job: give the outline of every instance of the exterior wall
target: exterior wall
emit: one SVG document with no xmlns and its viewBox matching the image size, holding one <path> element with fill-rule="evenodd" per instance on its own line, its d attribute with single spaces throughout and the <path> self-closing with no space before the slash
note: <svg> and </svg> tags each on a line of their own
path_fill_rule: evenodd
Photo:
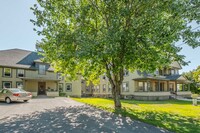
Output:
<svg viewBox="0 0 200 133">
<path fill-rule="evenodd" d="M 34 70 L 24 69 L 25 71 L 25 75 L 23 81 L 22 79 L 17 77 L 16 74 L 18 68 L 11 68 L 12 72 L 12 77 L 2 77 L 3 73 L 3 69 L 4 68 L 0 67 L 0 88 L 2 88 L 2 81 L 8 81 L 12 82 L 12 88 L 15 88 L 16 86 L 16 82 L 22 82 L 23 84 L 23 88 L 24 90 L 32 92 L 33 95 L 36 96 L 37 96 L 38 90 L 38 82 L 45 82 L 46 84 L 46 94 L 49 88 L 50 88 L 51 91 L 58 91 L 58 85 L 59 83 L 63 83 L 63 89 L 66 94 L 67 95 L 72 96 L 81 97 L 81 78 L 77 79 L 79 80 L 71 81 L 68 80 L 66 82 L 64 79 L 60 81 L 57 80 L 57 74 L 53 72 L 48 71 L 47 70 L 45 75 L 40 75 L 38 72 L 38 70 Z M 72 84 L 72 91 L 66 91 L 66 83 L 68 83 Z M 54 96 L 58 94 L 50 94 L 49 92 L 49 95 Z M 7 67 L 5 68 L 9 68 L 11 67 Z"/>
<path fill-rule="evenodd" d="M 34 81 L 28 80 L 29 81 L 25 81 L 24 84 L 24 89 L 27 91 L 34 92 L 38 92 L 38 81 Z"/>
<path fill-rule="evenodd" d="M 67 81 L 63 80 L 58 83 L 62 83 L 63 85 L 63 92 L 66 93 L 67 96 L 81 97 L 81 86 L 82 86 L 81 82 L 81 78 L 79 77 L 78 79 L 74 81 L 66 80 Z M 66 84 L 71 84 L 72 86 L 72 90 L 71 91 L 67 91 L 66 88 Z"/>
<path fill-rule="evenodd" d="M 16 86 L 16 82 L 21 82 L 23 81 L 19 78 L 17 78 L 16 73 L 17 68 L 16 70 L 15 68 L 11 70 L 12 74 L 12 77 L 3 77 L 3 67 L 0 67 L 0 89 L 3 88 L 2 82 L 4 81 L 8 81 L 12 82 L 12 88 L 15 88 Z M 10 67 L 5 67 L 8 68 Z"/>
<path fill-rule="evenodd" d="M 48 71 L 47 70 L 45 75 L 43 75 L 39 74 L 38 70 L 26 70 L 25 72 L 25 76 L 28 78 L 39 78 L 43 79 L 56 80 L 57 78 L 57 74 L 53 72 Z"/>
<path fill-rule="evenodd" d="M 171 95 L 170 92 L 135 92 L 134 97 L 134 99 L 139 100 L 165 100 L 169 99 L 170 95 Z"/>
</svg>

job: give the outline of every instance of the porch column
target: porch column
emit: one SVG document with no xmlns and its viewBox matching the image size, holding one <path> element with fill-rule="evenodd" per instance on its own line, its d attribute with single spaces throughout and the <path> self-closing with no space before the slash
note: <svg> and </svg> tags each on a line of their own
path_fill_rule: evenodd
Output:
<svg viewBox="0 0 200 133">
<path fill-rule="evenodd" d="M 167 91 L 169 91 L 169 81 L 167 81 Z"/>
<path fill-rule="evenodd" d="M 143 80 L 143 93 L 145 90 L 145 82 Z"/>
<path fill-rule="evenodd" d="M 175 81 L 175 92 L 177 92 L 177 81 Z"/>
<path fill-rule="evenodd" d="M 161 91 L 160 88 L 160 79 L 158 82 L 158 90 Z"/>
</svg>

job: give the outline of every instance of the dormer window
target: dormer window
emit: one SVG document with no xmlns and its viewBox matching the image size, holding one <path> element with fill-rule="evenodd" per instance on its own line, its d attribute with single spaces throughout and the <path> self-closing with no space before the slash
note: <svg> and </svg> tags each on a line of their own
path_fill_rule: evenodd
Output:
<svg viewBox="0 0 200 133">
<path fill-rule="evenodd" d="M 127 70 L 124 71 L 124 76 L 129 76 L 129 71 Z"/>
<path fill-rule="evenodd" d="M 3 75 L 5 77 L 11 77 L 11 68 L 4 68 Z"/>
<path fill-rule="evenodd" d="M 17 69 L 17 77 L 24 77 L 24 70 L 22 69 Z"/>
<path fill-rule="evenodd" d="M 174 75 L 175 74 L 175 70 L 173 69 L 171 69 L 171 75 Z"/>
<path fill-rule="evenodd" d="M 39 64 L 39 74 L 44 75 L 46 74 L 45 69 L 45 65 Z"/>
</svg>

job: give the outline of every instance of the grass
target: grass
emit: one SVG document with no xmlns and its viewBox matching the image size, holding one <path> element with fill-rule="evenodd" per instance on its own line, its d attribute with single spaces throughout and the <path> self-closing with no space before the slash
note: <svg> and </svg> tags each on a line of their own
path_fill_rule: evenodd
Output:
<svg viewBox="0 0 200 133">
<path fill-rule="evenodd" d="M 183 101 L 172 100 L 164 101 L 147 101 L 125 100 L 121 100 L 123 108 L 119 111 L 115 111 L 114 106 L 113 100 L 112 99 L 92 98 L 73 98 L 74 100 L 88 104 L 97 108 L 105 110 L 111 112 L 123 115 L 124 116 L 128 116 L 132 118 L 160 127 L 176 132 L 181 133 L 200 133 L 200 105 L 196 106 L 193 106 L 191 102 Z"/>
</svg>

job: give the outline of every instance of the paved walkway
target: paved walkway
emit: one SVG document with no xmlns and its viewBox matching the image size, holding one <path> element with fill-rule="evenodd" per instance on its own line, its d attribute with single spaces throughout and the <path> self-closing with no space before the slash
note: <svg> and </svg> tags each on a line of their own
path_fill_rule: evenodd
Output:
<svg viewBox="0 0 200 133">
<path fill-rule="evenodd" d="M 13 132 L 18 133 L 33 133 L 31 132 L 38 133 L 168 133 L 168 131 L 138 121 L 132 120 L 127 117 L 127 118 L 116 115 L 112 113 L 105 112 L 72 100 L 68 98 L 41 98 L 39 99 L 33 99 L 28 102 L 30 103 L 13 103 L 9 105 L 1 102 L 0 105 L 0 132 L 5 133 L 9 133 Z"/>
</svg>

